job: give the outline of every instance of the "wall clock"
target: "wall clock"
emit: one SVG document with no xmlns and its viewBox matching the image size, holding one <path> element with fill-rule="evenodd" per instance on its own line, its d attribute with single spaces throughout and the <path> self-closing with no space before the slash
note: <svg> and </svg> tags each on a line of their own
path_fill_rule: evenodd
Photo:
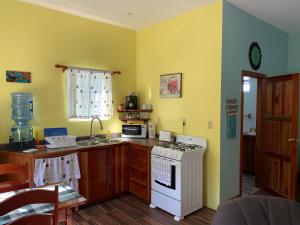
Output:
<svg viewBox="0 0 300 225">
<path fill-rule="evenodd" d="M 260 47 L 257 42 L 253 42 L 250 46 L 249 51 L 249 61 L 252 68 L 252 69 L 257 70 L 260 68 L 261 64 L 262 56 Z"/>
</svg>

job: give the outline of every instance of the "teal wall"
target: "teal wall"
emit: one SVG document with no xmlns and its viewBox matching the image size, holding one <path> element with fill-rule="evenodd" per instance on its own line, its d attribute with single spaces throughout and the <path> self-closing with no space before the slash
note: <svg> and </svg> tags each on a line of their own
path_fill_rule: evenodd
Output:
<svg viewBox="0 0 300 225">
<path fill-rule="evenodd" d="M 290 34 L 289 34 L 288 53 L 288 71 L 289 73 L 300 72 L 300 33 L 292 33 Z"/>
<path fill-rule="evenodd" d="M 240 107 L 240 76 L 241 70 L 252 70 L 248 62 L 248 50 L 250 45 L 253 41 L 257 41 L 261 48 L 263 56 L 261 68 L 257 71 L 271 75 L 269 76 L 287 73 L 288 43 L 288 35 L 276 28 L 245 12 L 225 1 L 224 0 L 223 13 L 223 27 L 222 60 L 222 74 L 221 129 L 221 187 L 220 200 L 223 201 L 239 194 L 239 176 L 240 154 L 240 140 L 239 136 L 240 128 L 240 124 L 239 111 L 237 118 L 237 137 L 230 140 L 226 139 L 226 121 L 225 102 L 227 97 L 235 96 L 238 100 Z"/>
</svg>

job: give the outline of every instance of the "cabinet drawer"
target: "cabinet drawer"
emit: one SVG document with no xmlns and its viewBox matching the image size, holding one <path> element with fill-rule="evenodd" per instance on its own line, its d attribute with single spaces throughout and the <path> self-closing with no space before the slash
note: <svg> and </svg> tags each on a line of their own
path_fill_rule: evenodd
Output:
<svg viewBox="0 0 300 225">
<path fill-rule="evenodd" d="M 142 157 L 141 153 L 137 153 L 137 154 L 133 156 L 131 152 L 130 157 L 130 165 L 131 165 L 141 168 L 146 169 L 147 167 L 147 159 L 143 158 Z M 143 157 L 145 157 L 144 155 Z"/>
<path fill-rule="evenodd" d="M 132 166 L 130 166 L 129 175 L 131 180 L 132 178 L 136 180 L 137 180 L 142 184 L 147 185 L 147 170 L 143 170 L 139 168 Z"/>
<path fill-rule="evenodd" d="M 130 161 L 130 165 L 133 165 L 140 168 L 146 169 L 147 167 L 147 163 L 149 160 L 148 161 L 149 154 L 146 148 L 139 147 L 133 146 L 135 147 L 131 147 L 129 155 Z"/>
<path fill-rule="evenodd" d="M 131 193 L 132 192 L 134 194 L 147 201 L 149 201 L 148 192 L 147 188 L 144 186 L 131 180 L 130 179 L 130 183 L 129 188 Z"/>
</svg>

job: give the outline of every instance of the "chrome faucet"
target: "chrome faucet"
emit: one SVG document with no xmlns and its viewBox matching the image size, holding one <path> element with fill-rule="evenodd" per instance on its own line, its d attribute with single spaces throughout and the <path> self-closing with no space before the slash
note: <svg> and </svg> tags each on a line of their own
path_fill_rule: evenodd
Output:
<svg viewBox="0 0 300 225">
<path fill-rule="evenodd" d="M 102 129 L 103 131 L 103 127 L 101 119 L 97 116 L 93 116 L 91 121 L 90 128 L 90 141 L 91 141 L 95 140 L 95 136 L 93 134 L 93 122 L 95 119 L 99 121 L 101 131 Z"/>
</svg>

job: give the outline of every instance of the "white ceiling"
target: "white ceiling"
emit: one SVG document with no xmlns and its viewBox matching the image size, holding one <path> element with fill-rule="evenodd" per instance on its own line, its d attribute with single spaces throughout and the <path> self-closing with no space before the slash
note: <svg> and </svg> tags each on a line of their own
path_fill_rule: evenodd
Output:
<svg viewBox="0 0 300 225">
<path fill-rule="evenodd" d="M 147 27 L 160 21 L 194 9 L 213 1 L 215 0 L 19 0 L 21 1 L 45 7 L 94 20 L 111 24 L 136 30 Z M 300 0 L 226 0 L 229 2 L 257 17 L 271 24 L 288 33 L 300 31 Z"/>
<path fill-rule="evenodd" d="M 289 33 L 296 32 L 300 32 L 300 0 L 226 0 L 229 2 L 257 17 L 271 24 L 280 29 Z"/>
<path fill-rule="evenodd" d="M 102 22 L 124 27 L 136 30 L 147 27 L 160 21 L 194 9 L 213 1 L 214 0 L 19 0 L 24 2 L 33 4 L 79 16 Z"/>
</svg>

